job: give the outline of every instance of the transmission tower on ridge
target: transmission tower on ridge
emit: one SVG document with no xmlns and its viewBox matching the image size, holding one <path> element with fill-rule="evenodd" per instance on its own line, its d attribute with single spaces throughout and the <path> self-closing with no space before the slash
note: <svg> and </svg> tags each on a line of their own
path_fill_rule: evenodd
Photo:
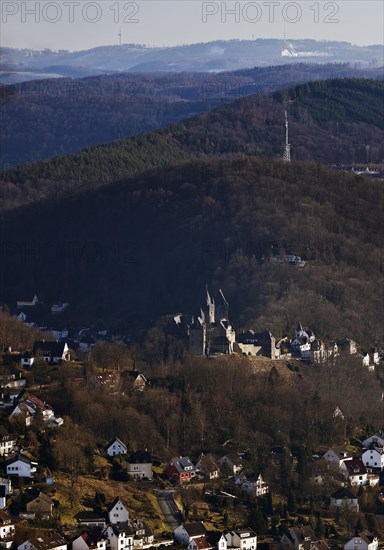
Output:
<svg viewBox="0 0 384 550">
<path fill-rule="evenodd" d="M 285 111 L 285 145 L 283 155 L 283 160 L 289 162 L 291 161 L 290 148 L 290 146 L 288 136 L 288 126 L 287 111 Z"/>
</svg>

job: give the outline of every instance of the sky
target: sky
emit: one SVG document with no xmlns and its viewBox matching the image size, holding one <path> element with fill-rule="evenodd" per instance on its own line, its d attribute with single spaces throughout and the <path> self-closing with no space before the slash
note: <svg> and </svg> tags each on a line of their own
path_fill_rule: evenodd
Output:
<svg viewBox="0 0 384 550">
<path fill-rule="evenodd" d="M 119 44 L 121 31 L 121 42 L 158 46 L 170 46 L 216 40 L 269 38 L 340 40 L 359 45 L 384 44 L 384 0 L 283 0 L 238 1 L 164 0 L 140 0 L 134 1 L 116 0 L 0 0 L 1 12 L 0 46 L 5 47 L 58 50 L 63 49 L 72 51 L 88 49 L 98 46 Z"/>
</svg>

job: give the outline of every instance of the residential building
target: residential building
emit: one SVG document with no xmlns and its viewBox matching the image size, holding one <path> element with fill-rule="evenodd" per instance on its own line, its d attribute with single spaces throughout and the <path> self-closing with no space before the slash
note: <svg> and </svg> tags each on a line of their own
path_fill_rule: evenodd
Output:
<svg viewBox="0 0 384 550">
<path fill-rule="evenodd" d="M 223 456 L 219 461 L 220 466 L 225 468 L 229 471 L 231 475 L 235 475 L 239 474 L 242 470 L 244 466 L 243 460 L 238 454 L 234 453 L 230 453 Z"/>
<path fill-rule="evenodd" d="M 235 548 L 243 550 L 256 550 L 257 546 L 257 536 L 255 532 L 249 528 L 244 529 L 238 529 L 231 531 L 225 533 L 225 537 L 227 542 L 227 546 L 228 550 L 231 548 Z"/>
<path fill-rule="evenodd" d="M 36 476 L 38 463 L 33 461 L 25 455 L 20 453 L 19 455 L 11 459 L 6 462 L 6 475 L 14 475 L 19 477 L 23 477 L 30 478 Z"/>
<path fill-rule="evenodd" d="M 26 504 L 26 508 L 27 512 L 33 513 L 46 516 L 46 515 L 51 516 L 53 511 L 54 503 L 52 499 L 47 495 L 42 492 L 40 492 L 38 496 Z"/>
<path fill-rule="evenodd" d="M 109 456 L 115 456 L 121 454 L 126 454 L 127 452 L 127 446 L 117 437 L 115 437 L 108 443 L 106 447 L 106 451 Z"/>
<path fill-rule="evenodd" d="M 359 507 L 358 498 L 350 491 L 347 488 L 343 487 L 333 493 L 330 498 L 330 508 L 334 510 L 340 508 L 348 508 L 356 512 L 359 512 Z"/>
<path fill-rule="evenodd" d="M 317 540 L 313 530 L 311 526 L 305 526 L 301 525 L 290 528 L 288 532 L 282 536 L 280 541 L 280 545 L 283 550 L 306 550 L 310 548 L 311 544 Z"/>
<path fill-rule="evenodd" d="M 373 534 L 367 531 L 362 531 L 356 536 L 350 539 L 344 546 L 344 550 L 378 550 L 378 538 Z"/>
<path fill-rule="evenodd" d="M 88 532 L 84 532 L 72 541 L 72 550 L 107 550 L 107 539 L 104 535 L 100 529 L 93 529 Z"/>
<path fill-rule="evenodd" d="M 351 485 L 354 486 L 363 486 L 368 485 L 367 471 L 361 459 L 357 458 L 354 458 L 349 460 L 345 460 L 340 467 L 340 471 L 344 476 L 348 478 Z"/>
<path fill-rule="evenodd" d="M 370 436 L 363 441 L 362 444 L 364 448 L 369 448 L 372 444 L 376 447 L 384 447 L 384 428 L 383 430 L 379 430 L 378 432 L 371 436 Z"/>
<path fill-rule="evenodd" d="M 267 483 L 263 479 L 261 474 L 247 473 L 241 472 L 235 480 L 235 484 L 240 487 L 242 491 L 252 496 L 257 497 L 263 496 L 269 492 L 269 487 Z"/>
<path fill-rule="evenodd" d="M 108 550 L 133 550 L 134 544 L 134 536 L 133 531 L 127 522 L 122 523 L 114 523 L 108 526 L 104 529 L 103 534 L 107 539 L 107 546 Z"/>
<path fill-rule="evenodd" d="M 207 530 L 203 522 L 192 522 L 188 523 L 184 523 L 177 527 L 174 531 L 174 536 L 175 540 L 184 546 L 188 546 L 192 540 L 198 539 L 203 537 L 207 534 Z"/>
<path fill-rule="evenodd" d="M 138 451 L 129 456 L 128 463 L 128 467 L 127 471 L 130 476 L 135 479 L 143 479 L 152 480 L 153 477 L 152 462 L 151 454 L 147 450 L 143 451 Z"/>
<path fill-rule="evenodd" d="M 15 448 L 17 444 L 17 438 L 9 433 L 3 425 L 0 425 L 0 454 L 1 456 L 5 456 L 13 452 L 14 452 Z"/>
<path fill-rule="evenodd" d="M 69 348 L 66 342 L 54 341 L 49 341 L 44 340 L 40 341 L 36 341 L 33 348 L 33 353 L 36 358 L 41 357 L 43 361 L 52 364 L 58 364 L 64 361 L 70 361 L 70 355 Z"/>
<path fill-rule="evenodd" d="M 196 471 L 202 474 L 209 479 L 217 479 L 220 474 L 220 469 L 218 463 L 218 459 L 211 453 L 206 454 L 202 453 L 199 458 L 196 464 Z"/>
<path fill-rule="evenodd" d="M 39 533 L 39 535 L 35 537 L 32 537 L 21 544 L 17 548 L 17 550 L 67 550 L 67 543 L 65 539 L 55 531 L 48 531 L 44 533 Z"/>
<path fill-rule="evenodd" d="M 13 538 L 15 531 L 15 526 L 10 516 L 4 510 L 0 510 L 0 547 L 8 549 L 12 547 L 13 543 Z"/>
<path fill-rule="evenodd" d="M 363 452 L 362 456 L 362 460 L 365 466 L 370 468 L 384 470 L 384 447 L 374 446 L 373 442 L 368 449 Z"/>
<path fill-rule="evenodd" d="M 174 481 L 179 483 L 188 482 L 195 476 L 196 469 L 192 462 L 188 456 L 182 457 L 174 457 L 170 462 L 165 469 L 165 472 L 168 477 Z"/>
<path fill-rule="evenodd" d="M 120 498 L 121 497 L 116 497 L 114 501 L 108 506 L 108 515 L 110 523 L 112 524 L 128 522 L 129 518 L 129 514 L 128 510 L 126 506 Z"/>
<path fill-rule="evenodd" d="M 352 454 L 343 446 L 335 446 L 330 449 L 324 454 L 322 458 L 331 464 L 334 468 L 338 470 L 341 466 L 344 461 L 352 458 Z"/>
</svg>

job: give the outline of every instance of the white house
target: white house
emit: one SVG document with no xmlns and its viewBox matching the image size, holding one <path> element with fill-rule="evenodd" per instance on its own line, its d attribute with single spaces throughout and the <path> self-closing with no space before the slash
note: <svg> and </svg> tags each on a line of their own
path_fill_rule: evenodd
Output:
<svg viewBox="0 0 384 550">
<path fill-rule="evenodd" d="M 322 458 L 331 464 L 334 468 L 338 470 L 341 466 L 344 461 L 352 458 L 352 455 L 342 446 L 338 446 L 331 448 L 324 454 Z"/>
<path fill-rule="evenodd" d="M 267 483 L 263 479 L 261 475 L 249 474 L 240 473 L 235 480 L 235 484 L 241 487 L 242 491 L 253 496 L 258 497 L 264 495 L 269 492 L 269 487 Z"/>
<path fill-rule="evenodd" d="M 17 550 L 67 550 L 67 543 L 65 539 L 60 535 L 56 532 L 50 531 L 43 534 L 41 533 L 36 537 L 32 537 L 21 544 L 17 548 Z"/>
<path fill-rule="evenodd" d="M 349 460 L 345 460 L 340 467 L 340 472 L 346 477 L 348 477 L 349 481 L 352 486 L 363 486 L 368 485 L 368 478 L 366 469 L 361 459 L 354 458 Z"/>
<path fill-rule="evenodd" d="M 129 513 L 127 508 L 120 498 L 118 496 L 109 507 L 108 505 L 108 515 L 110 523 L 113 524 L 119 523 L 128 522 L 129 518 Z"/>
<path fill-rule="evenodd" d="M 33 352 L 36 357 L 40 356 L 46 362 L 52 364 L 58 364 L 64 361 L 70 361 L 70 355 L 69 348 L 66 342 L 53 341 L 47 341 L 44 340 L 40 341 L 36 341 L 34 345 Z"/>
<path fill-rule="evenodd" d="M 331 495 L 330 500 L 330 508 L 334 510 L 338 508 L 348 508 L 356 512 L 359 512 L 359 507 L 358 498 L 346 488 L 342 487 L 336 491 Z"/>
<path fill-rule="evenodd" d="M 227 548 L 237 548 L 243 550 L 256 550 L 257 546 L 257 536 L 252 529 L 248 528 L 246 529 L 239 529 L 231 531 L 225 533 L 225 537 L 227 541 Z"/>
<path fill-rule="evenodd" d="M 31 368 L 35 360 L 35 358 L 32 352 L 28 351 L 26 351 L 21 357 L 21 367 L 28 370 L 29 369 Z"/>
<path fill-rule="evenodd" d="M 144 521 L 140 520 L 130 520 L 128 525 L 133 534 L 133 541 L 134 549 L 139 549 L 146 548 L 153 545 L 154 539 L 153 531 L 149 527 Z"/>
<path fill-rule="evenodd" d="M 132 550 L 134 543 L 134 537 L 132 531 L 129 527 L 127 523 L 120 523 L 116 524 L 110 525 L 103 530 L 103 535 L 107 538 L 108 542 L 108 549 L 113 550 Z"/>
<path fill-rule="evenodd" d="M 349 540 L 344 546 L 344 550 L 378 550 L 378 538 L 373 534 L 366 531 L 362 531 L 356 536 Z"/>
<path fill-rule="evenodd" d="M 26 456 L 20 453 L 18 456 L 6 462 L 6 475 L 14 475 L 20 477 L 25 477 L 30 478 L 36 475 L 38 463 L 32 461 Z"/>
<path fill-rule="evenodd" d="M 175 540 L 184 546 L 188 546 L 193 539 L 197 539 L 203 537 L 207 534 L 207 531 L 203 523 L 204 522 L 191 522 L 182 524 L 174 530 L 174 536 Z"/>
<path fill-rule="evenodd" d="M 219 461 L 220 466 L 224 466 L 228 468 L 230 471 L 232 475 L 236 475 L 240 473 L 244 466 L 242 458 L 238 455 L 234 453 L 229 453 L 231 454 L 224 455 Z"/>
<path fill-rule="evenodd" d="M 107 538 L 98 530 L 93 530 L 90 532 L 85 532 L 76 538 L 72 543 L 72 550 L 107 550 Z"/>
<path fill-rule="evenodd" d="M 362 455 L 362 461 L 366 467 L 384 470 L 384 447 L 374 447 L 373 445 L 365 451 Z"/>
<path fill-rule="evenodd" d="M 127 446 L 117 437 L 116 437 L 110 441 L 107 445 L 106 447 L 106 451 L 109 456 L 115 456 L 121 454 L 126 454 L 127 452 Z"/>
<path fill-rule="evenodd" d="M 8 549 L 13 545 L 13 536 L 15 531 L 15 527 L 9 515 L 4 511 L 0 509 L 0 547 Z"/>
<path fill-rule="evenodd" d="M 14 449 L 16 446 L 17 442 L 17 438 L 14 436 L 10 435 L 6 429 L 5 430 L 4 426 L 0 425 L 0 455 L 3 456 L 10 454 Z"/>
<path fill-rule="evenodd" d="M 146 451 L 138 451 L 134 453 L 129 457 L 128 462 L 128 466 L 127 471 L 130 476 L 135 479 L 143 479 L 152 480 L 153 476 L 152 464 L 152 460 L 151 456 L 149 452 L 145 450 Z"/>
</svg>

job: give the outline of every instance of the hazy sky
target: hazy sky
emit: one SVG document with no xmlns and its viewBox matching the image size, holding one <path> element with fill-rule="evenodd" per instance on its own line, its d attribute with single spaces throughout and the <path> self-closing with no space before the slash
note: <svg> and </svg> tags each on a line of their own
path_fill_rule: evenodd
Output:
<svg viewBox="0 0 384 550">
<path fill-rule="evenodd" d="M 384 0 L 307 0 L 287 1 L 269 0 L 251 1 L 147 0 L 128 1 L 122 0 L 1 0 L 1 46 L 22 48 L 82 50 L 102 45 L 118 44 L 120 28 L 122 43 L 134 43 L 159 46 L 201 42 L 219 39 L 229 39 L 284 38 L 308 38 L 346 41 L 361 45 L 384 44 Z"/>
</svg>

